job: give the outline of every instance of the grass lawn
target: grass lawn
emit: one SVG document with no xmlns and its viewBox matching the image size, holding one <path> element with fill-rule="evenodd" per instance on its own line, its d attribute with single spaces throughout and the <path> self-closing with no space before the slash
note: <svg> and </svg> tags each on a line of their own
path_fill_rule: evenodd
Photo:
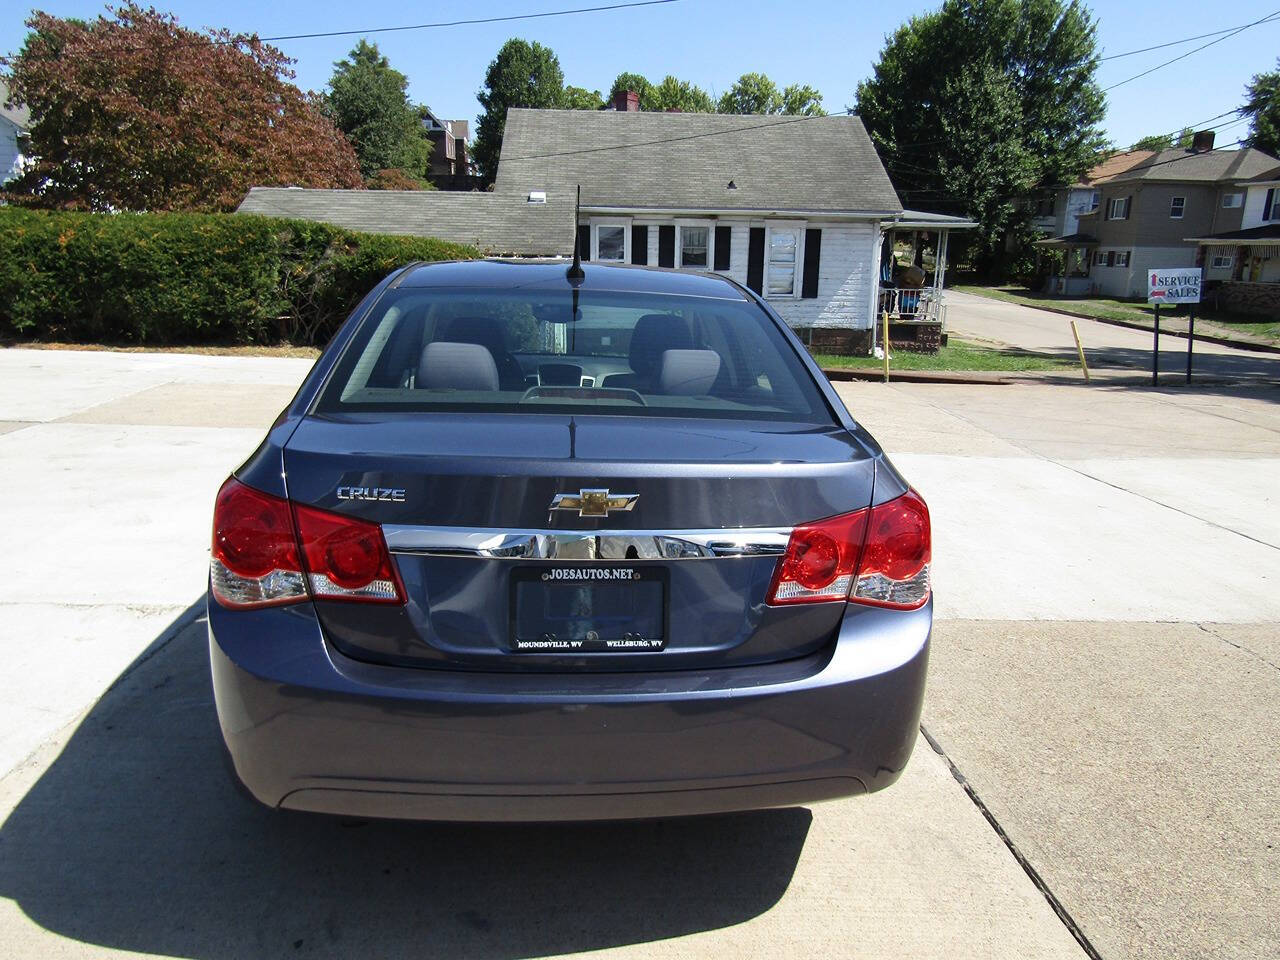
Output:
<svg viewBox="0 0 1280 960">
<path fill-rule="evenodd" d="M 963 371 L 988 371 L 1007 372 L 1057 370 L 1074 366 L 1076 364 L 1041 355 L 1012 350 L 1000 350 L 951 338 L 949 343 L 936 354 L 920 354 L 903 351 L 891 352 L 890 370 Z M 821 366 L 835 368 L 882 368 L 883 360 L 873 357 L 815 354 L 815 358 Z"/>
<path fill-rule="evenodd" d="M 1036 294 L 1022 287 L 1012 286 L 995 287 L 972 285 L 956 285 L 954 289 L 964 292 L 1028 306 L 1067 310 L 1093 317 L 1134 322 L 1150 327 L 1154 322 L 1153 308 L 1146 303 L 1097 297 L 1055 297 Z M 1197 309 L 1197 329 L 1209 333 L 1228 335 L 1241 332 L 1268 339 L 1280 345 L 1280 322 L 1265 321 L 1255 322 L 1227 319 L 1213 315 L 1203 307 Z M 1183 315 L 1173 314 L 1172 318 L 1180 323 L 1187 318 Z M 1170 312 L 1162 312 L 1162 322 L 1170 317 Z"/>
</svg>

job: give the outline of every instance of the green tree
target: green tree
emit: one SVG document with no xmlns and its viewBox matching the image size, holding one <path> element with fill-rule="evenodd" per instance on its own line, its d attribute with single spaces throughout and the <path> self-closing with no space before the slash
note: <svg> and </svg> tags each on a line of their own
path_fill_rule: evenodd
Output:
<svg viewBox="0 0 1280 960">
<path fill-rule="evenodd" d="M 869 78 L 857 90 L 858 110 L 905 204 L 976 217 L 981 225 L 969 239 L 976 264 L 989 273 L 998 270 L 1008 235 L 1024 236 L 1030 214 L 1011 202 L 1038 187 L 1072 182 L 1090 167 L 1105 142 L 1100 127 L 1106 100 L 1096 81 L 1096 21 L 1078 0 L 945 0 L 939 10 L 912 18 L 889 38 Z"/>
<path fill-rule="evenodd" d="M 1280 156 L 1280 58 L 1276 70 L 1255 75 L 1245 89 L 1246 102 L 1240 111 L 1242 115 L 1248 117 L 1251 122 L 1249 135 L 1245 140 L 1245 144 L 1275 156 Z"/>
<path fill-rule="evenodd" d="M 782 93 L 774 82 L 767 76 L 761 73 L 752 72 L 744 74 L 722 95 L 718 104 L 718 112 L 726 114 L 773 114 L 781 112 L 783 104 Z"/>
<path fill-rule="evenodd" d="M 1189 127 L 1184 127 L 1177 135 L 1169 134 L 1155 135 L 1144 137 L 1135 142 L 1129 149 L 1133 151 L 1144 150 L 1158 151 L 1175 147 L 1188 148 L 1192 145 L 1194 131 Z"/>
<path fill-rule="evenodd" d="M 323 102 L 292 85 L 291 61 L 274 47 L 223 30 L 200 33 L 182 28 L 174 16 L 126 4 L 91 22 L 63 19 L 37 12 L 26 23 L 31 29 L 18 56 L 0 59 L 10 73 L 11 97 L 31 110 L 30 144 L 35 160 L 17 181 L 6 185 L 13 198 L 29 205 L 94 210 L 181 210 L 214 211 L 235 209 L 252 185 L 352 187 L 362 183 L 352 147 L 322 111 Z"/>
<path fill-rule="evenodd" d="M 621 92 L 629 91 L 637 93 L 639 99 L 640 110 L 654 110 L 652 95 L 653 85 L 642 75 L 635 73 L 623 72 L 616 77 L 611 87 L 609 96 L 610 102 Z"/>
<path fill-rule="evenodd" d="M 543 108 L 558 108 L 564 105 L 565 96 L 563 74 L 557 57 L 550 49 L 535 42 L 514 38 L 505 43 L 487 69 L 483 89 L 476 94 L 483 109 L 478 121 L 474 149 L 474 156 L 481 178 L 491 183 L 496 176 L 507 110 L 512 107 Z"/>
<path fill-rule="evenodd" d="M 768 76 L 760 73 L 748 73 L 741 76 L 720 99 L 717 108 L 720 113 L 741 114 L 826 115 L 821 106 L 822 96 L 815 89 L 806 85 L 792 84 L 781 90 Z"/>
<path fill-rule="evenodd" d="M 815 89 L 806 85 L 792 84 L 784 88 L 782 95 L 782 106 L 781 113 L 788 115 L 819 116 L 825 116 L 826 112 L 822 105 L 822 95 Z"/>
<path fill-rule="evenodd" d="M 588 90 L 584 88 L 575 86 L 566 86 L 564 93 L 564 105 L 567 109 L 584 110 L 597 110 L 603 107 L 605 102 L 599 90 Z"/>
<path fill-rule="evenodd" d="M 399 179 L 423 183 L 427 174 L 431 147 L 418 108 L 408 100 L 406 76 L 392 68 L 377 46 L 362 38 L 344 60 L 335 62 L 327 96 L 329 114 L 354 147 L 363 176 L 368 180 L 383 171 L 399 171 L 404 175 Z"/>
<path fill-rule="evenodd" d="M 710 95 L 699 87 L 687 81 L 683 81 L 669 74 L 658 84 L 650 89 L 651 106 L 645 107 L 642 100 L 642 109 L 650 109 L 656 111 L 675 111 L 697 113 L 715 113 L 715 104 Z"/>
</svg>

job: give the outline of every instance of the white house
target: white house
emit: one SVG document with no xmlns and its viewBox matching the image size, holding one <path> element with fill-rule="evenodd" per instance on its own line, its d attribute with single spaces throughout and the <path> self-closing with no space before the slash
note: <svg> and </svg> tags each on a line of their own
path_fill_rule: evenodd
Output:
<svg viewBox="0 0 1280 960">
<path fill-rule="evenodd" d="M 25 106 L 20 107 L 10 103 L 8 85 L 0 79 L 0 185 L 22 172 L 28 150 L 27 137 L 29 125 L 29 112 Z"/>
<path fill-rule="evenodd" d="M 973 225 L 961 219 L 905 212 L 858 116 L 840 115 L 816 118 L 637 111 L 634 98 L 620 96 L 613 110 L 595 111 L 511 109 L 508 114 L 494 193 L 521 197 L 536 189 L 566 194 L 581 186 L 580 247 L 595 261 L 652 265 L 723 273 L 764 297 L 791 326 L 804 331 L 811 345 L 849 352 L 868 352 L 881 308 L 940 327 L 940 301 L 917 292 L 900 300 L 882 288 L 881 239 L 898 225 L 940 234 Z M 940 262 L 933 279 L 940 285 L 943 270 Z M 937 243 L 945 257 L 945 239 Z"/>
</svg>

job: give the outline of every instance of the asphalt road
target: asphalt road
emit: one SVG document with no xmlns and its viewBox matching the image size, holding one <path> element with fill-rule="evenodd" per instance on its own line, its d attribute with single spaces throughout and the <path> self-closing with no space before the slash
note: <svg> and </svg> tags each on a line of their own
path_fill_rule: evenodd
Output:
<svg viewBox="0 0 1280 960">
<path fill-rule="evenodd" d="M 1077 353 L 1069 324 L 1075 319 L 1090 367 L 1151 372 L 1154 338 L 1152 333 L 1089 319 L 1078 318 L 952 290 L 946 291 L 947 330 L 958 336 L 1048 353 L 1076 363 Z M 1280 354 L 1252 351 L 1196 340 L 1193 350 L 1193 378 L 1280 381 Z M 1162 335 L 1160 339 L 1160 370 L 1162 381 L 1172 384 L 1185 381 L 1188 341 L 1181 337 Z M 1164 318 L 1161 329 L 1187 330 L 1185 318 Z"/>
<path fill-rule="evenodd" d="M 925 725 L 945 757 L 922 741 L 902 782 L 882 794 L 809 808 L 680 822 L 523 828 L 357 823 L 263 811 L 233 790 L 221 766 L 200 617 L 212 493 L 257 441 L 305 371 L 306 361 L 0 350 L 0 522 L 16 546 L 0 554 L 0 816 L 0 943 L 8 957 L 94 957 L 108 953 L 214 958 L 278 956 L 551 956 L 591 951 L 630 956 L 1086 957 L 1044 890 L 1102 957 L 1255 957 L 1279 954 L 1275 840 L 1280 793 L 1275 763 L 1280 557 L 1280 393 L 1267 387 L 1154 391 L 1110 386 L 841 385 L 842 392 L 932 504 L 936 534 L 937 629 Z M 1013 851 L 1044 880 L 1038 887 Z"/>
</svg>

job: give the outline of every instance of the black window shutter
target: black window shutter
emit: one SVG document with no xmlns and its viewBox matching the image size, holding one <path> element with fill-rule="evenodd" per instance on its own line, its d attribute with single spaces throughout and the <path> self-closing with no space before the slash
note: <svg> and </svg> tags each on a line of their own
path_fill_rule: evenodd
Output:
<svg viewBox="0 0 1280 960">
<path fill-rule="evenodd" d="M 658 254 L 658 266 L 663 267 L 675 267 L 675 225 L 659 225 Z"/>
<path fill-rule="evenodd" d="M 1266 195 L 1262 219 L 1264 222 L 1271 220 L 1275 196 L 1275 188 L 1269 188 Z"/>
<path fill-rule="evenodd" d="M 715 226 L 714 261 L 713 269 L 717 271 L 726 271 L 730 269 L 731 257 L 732 228 L 728 226 Z"/>
<path fill-rule="evenodd" d="M 807 229 L 805 235 L 805 246 L 801 294 L 802 298 L 812 299 L 818 297 L 819 267 L 820 263 L 822 230 L 818 229 Z"/>
<path fill-rule="evenodd" d="M 578 242 L 581 261 L 590 261 L 591 247 L 590 225 L 580 225 L 578 228 Z"/>
<path fill-rule="evenodd" d="M 631 239 L 632 246 L 631 263 L 638 265 L 648 265 L 648 227 L 644 225 L 633 225 Z"/>
<path fill-rule="evenodd" d="M 763 286 L 765 243 L 765 228 L 750 228 L 749 241 L 747 276 L 747 287 L 758 294 L 762 294 Z"/>
<path fill-rule="evenodd" d="M 1125 215 L 1123 219 L 1127 220 L 1130 218 L 1132 210 L 1132 202 L 1133 196 L 1131 195 L 1126 198 Z"/>
<path fill-rule="evenodd" d="M 1115 266 L 1116 255 L 1114 251 L 1108 251 L 1107 256 L 1106 265 L 1109 267 Z"/>
</svg>

